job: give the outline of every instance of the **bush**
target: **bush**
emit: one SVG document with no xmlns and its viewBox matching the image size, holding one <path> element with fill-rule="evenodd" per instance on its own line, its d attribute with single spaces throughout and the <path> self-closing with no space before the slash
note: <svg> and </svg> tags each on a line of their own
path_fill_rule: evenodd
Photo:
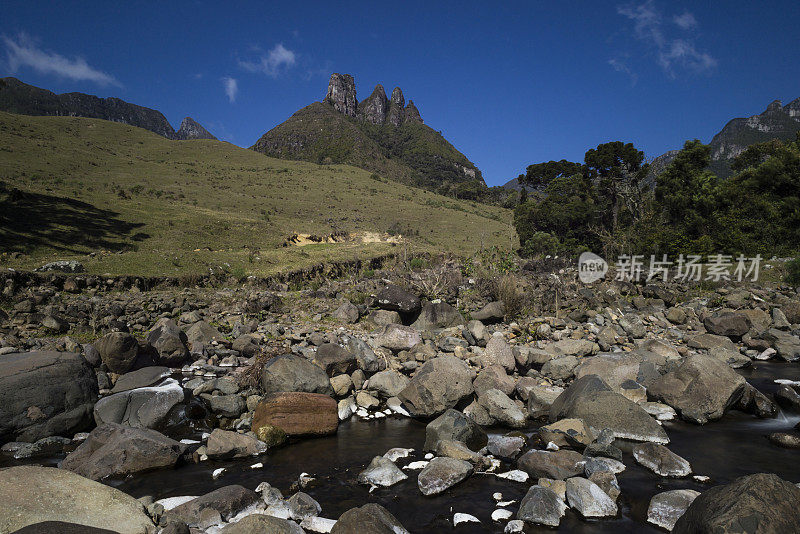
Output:
<svg viewBox="0 0 800 534">
<path fill-rule="evenodd" d="M 543 231 L 539 231 L 531 235 L 523 245 L 521 251 L 521 255 L 526 257 L 530 256 L 545 255 L 556 255 L 561 248 L 559 239 L 551 234 Z"/>
<path fill-rule="evenodd" d="M 519 282 L 518 277 L 512 274 L 506 274 L 498 279 L 495 294 L 496 300 L 502 301 L 505 309 L 505 319 L 508 320 L 518 317 L 522 312 L 524 305 L 524 300 L 523 295 L 519 288 Z"/>
<path fill-rule="evenodd" d="M 417 270 L 424 269 L 428 267 L 428 263 L 425 259 L 421 258 L 412 258 L 409 263 L 410 268 L 413 270 Z"/>
<path fill-rule="evenodd" d="M 786 282 L 797 286 L 800 285 L 800 255 L 798 257 L 786 263 L 786 271 L 785 280 Z"/>
</svg>

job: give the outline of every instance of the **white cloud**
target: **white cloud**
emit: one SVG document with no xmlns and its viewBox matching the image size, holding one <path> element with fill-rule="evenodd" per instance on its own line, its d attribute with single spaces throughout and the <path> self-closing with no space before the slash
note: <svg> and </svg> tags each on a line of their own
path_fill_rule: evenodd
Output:
<svg viewBox="0 0 800 534">
<path fill-rule="evenodd" d="M 43 50 L 25 33 L 19 33 L 16 38 L 5 36 L 1 36 L 6 48 L 6 58 L 9 69 L 12 73 L 16 72 L 22 67 L 29 67 L 43 74 L 52 74 L 77 81 L 90 81 L 102 85 L 112 85 L 121 86 L 120 82 L 110 75 L 94 68 L 89 65 L 84 58 L 77 56 L 71 59 L 56 53 Z"/>
<path fill-rule="evenodd" d="M 225 93 L 231 103 L 235 103 L 238 92 L 238 83 L 236 79 L 229 77 L 223 77 L 222 80 L 224 88 Z"/>
<path fill-rule="evenodd" d="M 276 77 L 287 69 L 295 65 L 297 58 L 297 54 L 291 50 L 287 49 L 282 43 L 278 43 L 270 50 L 266 53 L 262 53 L 260 57 L 254 61 L 239 61 L 239 66 L 244 69 L 250 72 L 259 72 L 267 75 L 271 77 Z"/>
<path fill-rule="evenodd" d="M 634 26 L 634 37 L 654 48 L 657 62 L 669 77 L 674 78 L 679 69 L 689 70 L 699 73 L 709 72 L 717 66 L 718 62 L 712 55 L 707 52 L 698 50 L 693 40 L 684 36 L 678 37 L 669 34 L 676 30 L 670 25 L 665 25 L 665 18 L 656 6 L 654 0 L 647 0 L 639 4 L 630 4 L 617 7 L 617 12 L 632 21 Z M 692 13 L 686 11 L 682 14 L 672 17 L 671 21 L 679 28 L 686 31 L 694 30 L 698 24 L 696 19 Z M 612 60 L 608 63 L 617 71 L 631 74 L 631 72 L 622 67 Z"/>
<path fill-rule="evenodd" d="M 681 15 L 677 15 L 673 17 L 673 22 L 680 28 L 685 30 L 689 30 L 697 26 L 697 21 L 692 13 L 686 11 Z"/>
<path fill-rule="evenodd" d="M 634 73 L 623 59 L 619 58 L 613 58 L 609 60 L 608 59 L 608 63 L 615 71 L 627 74 L 630 77 L 632 86 L 636 84 L 638 80 L 638 75 Z"/>
</svg>

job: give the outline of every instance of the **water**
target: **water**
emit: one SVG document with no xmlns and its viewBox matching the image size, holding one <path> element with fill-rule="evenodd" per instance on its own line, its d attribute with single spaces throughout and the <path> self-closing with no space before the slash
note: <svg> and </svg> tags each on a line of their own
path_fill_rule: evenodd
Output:
<svg viewBox="0 0 800 534">
<path fill-rule="evenodd" d="M 301 441 L 261 456 L 242 460 L 185 465 L 173 470 L 156 471 L 108 483 L 136 497 L 150 495 L 157 499 L 183 495 L 200 495 L 229 484 L 240 484 L 253 490 L 264 480 L 289 495 L 293 484 L 303 471 L 317 477 L 317 484 L 304 490 L 321 503 L 323 516 L 334 519 L 350 508 L 374 501 L 386 507 L 413 533 L 453 532 L 452 517 L 455 512 L 469 513 L 481 520 L 481 524 L 460 524 L 456 532 L 471 533 L 502 532 L 504 524 L 493 523 L 490 516 L 495 507 L 492 493 L 502 492 L 505 500 L 517 500 L 507 508 L 515 513 L 530 483 L 518 483 L 479 473 L 439 496 L 423 497 L 416 486 L 416 471 L 407 471 L 409 479 L 390 488 L 378 489 L 370 493 L 367 487 L 356 483 L 357 474 L 375 457 L 394 447 L 415 448 L 413 458 L 398 460 L 399 466 L 421 458 L 426 425 L 410 419 L 391 417 L 372 421 L 351 420 L 341 424 L 335 436 Z M 695 473 L 712 477 L 709 484 L 701 484 L 690 479 L 664 479 L 638 466 L 627 453 L 624 460 L 628 468 L 618 476 L 622 494 L 619 500 L 621 516 L 612 520 L 584 521 L 569 509 L 561 524 L 560 532 L 591 533 L 661 532 L 646 523 L 647 507 L 652 496 L 666 490 L 688 488 L 702 491 L 715 484 L 726 483 L 742 475 L 760 472 L 772 472 L 791 482 L 800 482 L 800 451 L 779 448 L 766 441 L 770 432 L 791 430 L 800 419 L 797 414 L 782 414 L 775 419 L 761 420 L 734 410 L 719 421 L 700 426 L 678 421 L 665 423 L 671 450 L 689 460 Z M 765 362 L 740 372 L 756 387 L 768 395 L 776 390 L 775 378 L 800 379 L 800 365 Z M 227 470 L 218 480 L 212 480 L 211 472 L 220 467 Z M 554 530 L 527 526 L 526 532 L 550 532 Z M 249 469 L 257 461 L 265 465 L 259 469 Z"/>
</svg>

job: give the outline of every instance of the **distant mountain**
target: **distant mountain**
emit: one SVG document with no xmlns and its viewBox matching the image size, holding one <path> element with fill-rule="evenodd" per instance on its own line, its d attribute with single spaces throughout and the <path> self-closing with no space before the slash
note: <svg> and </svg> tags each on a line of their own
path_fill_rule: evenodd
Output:
<svg viewBox="0 0 800 534">
<path fill-rule="evenodd" d="M 371 171 L 387 178 L 440 191 L 458 184 L 477 181 L 484 187 L 481 171 L 438 132 L 424 124 L 419 111 L 412 100 L 406 104 L 401 88 L 396 87 L 388 99 L 382 85 L 377 85 L 370 96 L 358 103 L 354 79 L 350 75 L 334 73 L 331 77 L 325 98 L 296 112 L 286 121 L 265 133 L 251 148 L 272 157 L 310 161 L 318 163 L 346 163 Z"/>
<path fill-rule="evenodd" d="M 785 106 L 778 100 L 773 101 L 763 113 L 746 118 L 736 118 L 729 121 L 721 131 L 713 137 L 710 143 L 712 163 L 710 169 L 720 176 L 727 177 L 731 174 L 730 166 L 734 158 L 740 154 L 750 145 L 767 141 L 772 139 L 793 140 L 800 129 L 800 97 Z"/>
<path fill-rule="evenodd" d="M 176 132 L 164 116 L 159 111 L 129 103 L 115 97 L 103 98 L 78 92 L 58 94 L 24 83 L 14 77 L 0 78 L 0 110 L 17 114 L 41 116 L 72 116 L 102 119 L 144 128 L 169 139 L 217 139 L 194 120 L 188 117 L 182 122 L 180 131 Z"/>
</svg>

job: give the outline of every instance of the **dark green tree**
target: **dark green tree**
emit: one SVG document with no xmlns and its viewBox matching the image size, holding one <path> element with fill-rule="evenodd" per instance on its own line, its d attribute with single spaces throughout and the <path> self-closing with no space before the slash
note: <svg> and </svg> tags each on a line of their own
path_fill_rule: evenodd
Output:
<svg viewBox="0 0 800 534">
<path fill-rule="evenodd" d="M 641 217 L 643 190 L 642 183 L 647 173 L 648 165 L 643 165 L 644 153 L 636 149 L 633 144 L 616 141 L 598 145 L 596 149 L 587 150 L 584 158 L 586 175 L 596 186 L 601 218 L 602 227 L 613 234 L 619 229 L 621 218 L 625 219 L 622 223 L 629 224 L 635 223 Z"/>
</svg>

